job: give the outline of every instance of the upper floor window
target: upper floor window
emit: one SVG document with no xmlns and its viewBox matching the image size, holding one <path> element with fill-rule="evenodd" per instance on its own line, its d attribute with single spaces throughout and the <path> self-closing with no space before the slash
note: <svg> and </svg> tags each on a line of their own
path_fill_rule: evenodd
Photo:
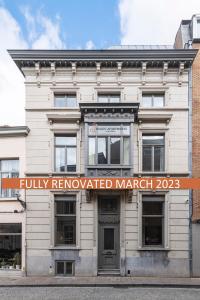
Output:
<svg viewBox="0 0 200 300">
<path fill-rule="evenodd" d="M 98 125 L 94 124 L 89 126 L 89 165 L 101 165 L 106 164 L 117 165 L 119 164 L 124 165 L 128 165 L 130 162 L 130 125 Z"/>
<path fill-rule="evenodd" d="M 77 99 L 76 94 L 55 94 L 54 99 L 54 106 L 57 107 L 77 107 Z"/>
<path fill-rule="evenodd" d="M 4 159 L 0 160 L 0 179 L 5 178 L 14 178 L 19 177 L 19 160 L 17 159 Z M 3 189 L 1 186 L 0 189 L 0 197 L 15 197 L 17 191 L 13 189 Z M 1 183 L 1 179 L 0 181 Z"/>
<path fill-rule="evenodd" d="M 142 167 L 143 171 L 152 171 L 150 172 L 159 171 L 164 171 L 164 135 L 155 135 L 143 134 L 142 139 Z"/>
<path fill-rule="evenodd" d="M 68 196 L 55 196 L 55 244 L 58 245 L 75 245 L 76 243 L 76 197 L 72 195 Z"/>
<path fill-rule="evenodd" d="M 76 143 L 77 145 L 76 136 L 74 135 L 56 135 L 55 138 L 55 170 L 58 172 L 76 172 Z"/>
<path fill-rule="evenodd" d="M 164 94 L 153 94 L 147 93 L 149 94 L 143 94 L 142 97 L 142 106 L 145 107 L 149 108 L 152 107 L 163 107 L 164 105 Z"/>
<path fill-rule="evenodd" d="M 120 102 L 120 94 L 98 94 L 98 102 L 105 103 L 113 103 Z"/>
</svg>

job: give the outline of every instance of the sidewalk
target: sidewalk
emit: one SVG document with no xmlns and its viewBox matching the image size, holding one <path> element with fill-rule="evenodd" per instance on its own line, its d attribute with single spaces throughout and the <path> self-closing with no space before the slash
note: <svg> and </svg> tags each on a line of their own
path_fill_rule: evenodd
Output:
<svg viewBox="0 0 200 300">
<path fill-rule="evenodd" d="M 200 288 L 200 278 L 175 278 L 137 277 L 0 277 L 0 287 L 14 287 L 18 286 L 21 287 L 25 286 L 32 287 L 45 287 L 50 286 L 57 287 L 61 286 L 70 287 L 132 287 L 169 287 L 196 288 Z"/>
</svg>

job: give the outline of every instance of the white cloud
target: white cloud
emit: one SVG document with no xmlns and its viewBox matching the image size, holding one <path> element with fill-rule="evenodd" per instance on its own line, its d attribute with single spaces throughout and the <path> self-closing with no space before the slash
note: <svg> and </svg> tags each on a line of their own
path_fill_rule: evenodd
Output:
<svg viewBox="0 0 200 300">
<path fill-rule="evenodd" d="M 25 18 L 27 24 L 29 41 L 31 42 L 31 48 L 36 49 L 61 49 L 66 48 L 66 44 L 62 41 L 60 29 L 60 17 L 57 13 L 55 16 L 55 21 L 51 20 L 51 19 L 44 15 L 39 11 L 35 15 L 31 14 L 30 10 L 31 9 L 27 6 L 21 8 L 21 10 Z"/>
<path fill-rule="evenodd" d="M 30 11 L 30 8 L 27 6 L 23 6 L 22 8 L 21 6 L 21 11 L 25 18 L 28 32 L 28 38 L 31 43 L 37 36 L 36 29 L 36 24 L 35 19 L 32 15 Z"/>
<path fill-rule="evenodd" d="M 9 11 L 4 8 L 0 7 L 0 41 L 1 39 L 0 48 L 0 125 L 11 124 L 11 125 L 18 124 L 24 124 L 25 120 L 24 114 L 25 98 L 24 83 L 24 79 L 22 75 L 17 67 L 8 54 L 7 49 L 13 48 L 18 49 L 23 48 L 27 48 L 28 45 L 23 36 L 19 25 L 9 12 Z"/>
<path fill-rule="evenodd" d="M 86 49 L 89 50 L 95 49 L 95 45 L 92 40 L 90 40 L 86 42 Z"/>
<path fill-rule="evenodd" d="M 119 0 L 120 27 L 121 29 L 121 44 L 127 45 L 134 44 L 173 44 L 175 36 L 179 26 L 182 19 L 190 19 L 193 14 L 200 13 L 200 0 L 175 0 Z"/>
<path fill-rule="evenodd" d="M 25 124 L 25 114 L 24 110 L 25 104 L 25 97 L 24 78 L 23 76 L 7 52 L 7 49 L 23 49 L 27 48 L 40 49 L 61 49 L 65 47 L 65 45 L 60 36 L 60 18 L 57 14 L 55 23 L 49 18 L 38 12 L 35 17 L 31 13 L 28 7 L 21 8 L 26 21 L 28 36 L 28 41 L 24 38 L 19 24 L 6 8 L 2 6 L 0 9 L 0 41 L 1 39 L 0 48 L 0 125 L 9 124 L 7 125 Z"/>
<path fill-rule="evenodd" d="M 54 22 L 47 17 L 39 13 L 37 17 L 38 26 L 39 25 L 40 25 L 43 31 L 33 43 L 32 46 L 33 49 L 62 49 L 66 47 L 60 36 L 60 27 L 59 20 L 58 16 Z"/>
</svg>

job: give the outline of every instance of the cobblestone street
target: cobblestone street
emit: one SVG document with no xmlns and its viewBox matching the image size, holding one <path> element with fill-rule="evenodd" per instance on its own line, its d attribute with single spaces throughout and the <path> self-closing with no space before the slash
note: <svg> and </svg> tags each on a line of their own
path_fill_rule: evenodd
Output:
<svg viewBox="0 0 200 300">
<path fill-rule="evenodd" d="M 132 288 L 98 287 L 8 287 L 0 288 L 0 300 L 9 300 L 13 299 L 18 300 L 54 300 L 58 299 L 60 300 L 64 299 L 77 300 L 79 299 L 104 300 L 104 299 L 109 300 L 115 299 L 126 300 L 132 299 L 137 300 L 150 300 L 148 299 L 157 300 L 195 300 L 200 299 L 200 289 L 187 288 L 189 289 L 181 288 Z"/>
</svg>

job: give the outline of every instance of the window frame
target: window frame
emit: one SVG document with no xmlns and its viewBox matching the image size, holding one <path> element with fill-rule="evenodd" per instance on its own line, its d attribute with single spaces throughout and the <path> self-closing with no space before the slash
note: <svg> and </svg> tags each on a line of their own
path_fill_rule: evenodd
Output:
<svg viewBox="0 0 200 300">
<path fill-rule="evenodd" d="M 169 205 L 170 197 L 169 190 L 164 190 L 160 192 L 155 193 L 150 190 L 146 190 L 148 191 L 139 191 L 138 194 L 138 224 L 139 228 L 138 233 L 138 250 L 144 251 L 145 250 L 149 250 L 153 251 L 160 250 L 164 250 L 169 251 L 170 249 L 170 238 L 169 233 L 170 235 L 169 220 Z M 143 247 L 142 242 L 142 201 L 144 196 L 151 197 L 149 196 L 159 199 L 160 196 L 164 202 L 164 228 L 163 226 L 164 233 L 163 246 L 147 246 Z"/>
<path fill-rule="evenodd" d="M 142 159 L 141 160 L 141 167 L 142 172 L 147 173 L 156 173 L 156 172 L 160 173 L 165 172 L 166 168 L 166 136 L 164 132 L 160 133 L 156 132 L 152 133 L 151 132 L 145 133 L 147 132 L 142 132 L 141 137 L 141 155 Z M 151 147 L 151 170 L 144 170 L 143 165 L 143 151 L 144 147 Z M 163 169 L 157 170 L 155 170 L 155 147 L 163 148 L 163 160 L 162 165 L 163 163 Z M 163 144 L 158 145 L 160 144 L 155 145 L 153 144 L 143 145 L 143 136 L 163 136 Z"/>
<path fill-rule="evenodd" d="M 149 92 L 145 91 L 147 92 L 142 92 L 142 108 L 147 108 L 145 109 L 152 108 L 164 108 L 166 105 L 166 96 L 165 92 Z M 163 98 L 163 105 L 161 106 L 156 106 L 154 105 L 155 97 L 157 96 L 162 96 Z M 146 96 L 151 97 L 151 105 L 149 106 L 145 106 L 143 103 L 143 97 L 145 97 Z"/>
<path fill-rule="evenodd" d="M 15 198 L 17 193 L 17 190 L 15 189 L 3 189 L 1 183 L 1 179 L 4 178 L 18 178 L 20 173 L 20 162 L 19 158 L 0 158 L 0 199 L 3 198 Z M 2 161 L 18 161 L 18 172 L 2 171 Z M 3 174 L 8 174 L 8 177 L 2 177 Z M 6 195 L 3 195 L 3 190 L 7 191 L 6 192 Z M 13 176 L 13 175 L 17 175 L 18 176 Z"/>
<path fill-rule="evenodd" d="M 121 92 L 97 92 L 97 102 L 100 103 L 120 103 L 122 101 Z M 105 102 L 99 101 L 99 97 L 103 96 L 101 97 L 107 97 L 108 101 Z M 119 101 L 111 101 L 112 97 L 116 97 L 117 96 L 119 97 Z"/>
<path fill-rule="evenodd" d="M 123 123 L 118 124 L 114 123 L 109 123 L 104 124 L 100 123 L 95 124 L 97 125 L 104 126 L 120 126 L 120 131 L 121 129 L 120 135 L 110 134 L 112 135 L 104 135 L 106 134 L 99 135 L 97 131 L 93 134 L 89 134 L 89 128 L 92 124 L 88 124 L 88 128 L 87 139 L 88 139 L 87 144 L 88 151 L 87 152 L 87 164 L 89 167 L 100 166 L 110 166 L 114 167 L 125 166 L 129 167 L 131 164 L 131 151 L 129 151 L 128 156 L 129 163 L 128 164 L 124 164 L 124 152 L 125 154 L 124 147 L 125 143 L 124 140 L 127 139 L 129 140 L 129 148 L 130 150 L 131 138 L 131 124 Z M 120 163 L 118 164 L 111 164 L 111 139 L 114 138 L 119 138 L 120 140 Z M 99 164 L 98 161 L 98 138 L 105 138 L 107 142 L 106 141 L 107 147 L 107 163 L 103 164 Z M 95 147 L 94 164 L 90 164 L 89 155 L 90 145 L 90 141 L 91 137 L 93 139 L 94 137 L 95 141 Z M 129 134 L 127 135 L 123 134 L 122 131 L 122 127 L 125 126 L 129 126 Z"/>
<path fill-rule="evenodd" d="M 60 194 L 55 194 L 54 197 L 54 211 L 53 209 L 54 215 L 54 246 L 57 247 L 72 248 L 77 247 L 77 239 L 78 241 L 77 232 L 77 220 L 78 216 L 77 211 L 77 198 L 76 194 L 70 194 L 66 195 Z M 56 233 L 57 235 L 57 218 L 62 216 L 67 217 L 75 217 L 75 232 L 74 230 L 75 238 L 75 243 L 69 244 L 61 244 L 56 242 L 57 238 Z M 58 202 L 59 201 L 74 202 L 75 204 L 75 214 L 57 214 L 56 206 L 56 202 Z"/>
<path fill-rule="evenodd" d="M 58 276 L 68 277 L 76 275 L 75 274 L 75 261 L 73 260 L 56 260 L 55 263 L 55 275 Z M 57 271 L 58 267 L 57 266 L 58 263 L 64 263 L 64 272 L 63 274 L 58 274 Z M 66 265 L 67 263 L 71 263 L 72 265 L 72 272 L 71 274 L 67 274 L 65 271 L 66 271 Z"/>
<path fill-rule="evenodd" d="M 54 171 L 60 173 L 76 173 L 77 171 L 77 139 L 77 134 L 71 134 L 54 133 Z M 58 170 L 56 170 L 56 149 L 58 148 L 65 149 L 65 167 L 64 165 L 65 170 L 64 171 Z M 69 148 L 76 149 L 76 160 L 75 171 L 68 171 L 67 168 L 68 168 L 67 161 L 67 149 Z M 76 139 L 76 145 L 56 145 L 56 137 L 75 137 Z"/>
<path fill-rule="evenodd" d="M 142 247 L 145 248 L 164 248 L 165 242 L 165 205 L 164 206 L 165 200 L 163 196 L 162 198 L 164 199 L 158 199 L 162 197 L 160 196 L 154 196 L 155 199 L 153 199 L 153 197 L 149 195 L 143 195 L 142 198 L 142 212 L 141 216 L 142 220 L 142 225 L 141 229 L 142 233 Z M 144 235 L 145 235 L 143 226 L 144 218 L 157 218 L 161 219 L 162 229 L 162 240 L 161 244 L 157 245 L 153 244 L 149 245 L 146 245 L 144 242 Z M 148 202 L 157 203 L 162 203 L 162 214 L 158 215 L 159 214 L 151 215 L 144 215 L 143 212 L 143 204 Z M 144 199 L 145 198 L 147 199 Z"/>
<path fill-rule="evenodd" d="M 64 108 L 69 109 L 67 108 L 72 109 L 76 109 L 80 106 L 78 106 L 78 102 L 77 93 L 75 92 L 58 92 L 60 91 L 56 92 L 56 90 L 53 94 L 53 105 L 55 108 L 59 108 L 63 109 Z M 67 105 L 61 106 L 56 106 L 56 97 L 58 97 L 58 96 L 62 97 L 66 100 L 64 100 L 66 104 Z M 67 98 L 70 96 L 74 96 L 76 100 L 76 105 L 74 106 L 68 106 L 67 103 Z"/>
<path fill-rule="evenodd" d="M 23 263 L 23 223 L 21 222 L 8 222 L 8 223 L 2 220 L 2 222 L 0 224 L 2 226 L 9 226 L 11 225 L 16 227 L 17 224 L 19 227 L 19 232 L 15 232 L 8 230 L 10 231 L 4 232 L 0 232 L 0 237 L 4 236 L 12 237 L 12 239 L 13 239 L 11 243 L 13 247 L 13 241 L 16 245 L 17 243 L 16 239 L 19 237 L 20 246 L 20 250 L 16 251 L 16 247 L 15 250 L 15 254 L 18 253 L 20 253 L 21 261 L 20 266 L 20 270 L 22 269 Z M 13 251 L 13 248 L 12 250 L 10 249 L 11 250 L 6 250 L 6 252 Z M 6 240 L 8 241 L 7 238 Z"/>
</svg>

